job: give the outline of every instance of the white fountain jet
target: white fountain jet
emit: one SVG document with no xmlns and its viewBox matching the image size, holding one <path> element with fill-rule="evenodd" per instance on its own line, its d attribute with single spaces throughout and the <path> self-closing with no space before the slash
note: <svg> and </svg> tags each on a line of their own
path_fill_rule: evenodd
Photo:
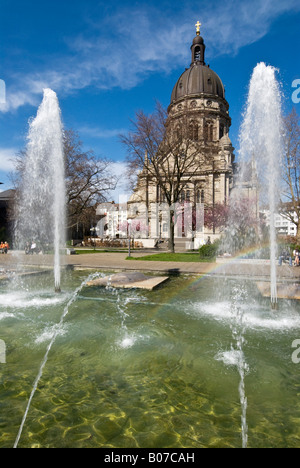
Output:
<svg viewBox="0 0 300 468">
<path fill-rule="evenodd" d="M 18 214 L 16 224 L 16 242 L 20 247 L 27 243 L 34 243 L 42 250 L 46 249 L 54 252 L 54 275 L 55 291 L 59 292 L 61 280 L 60 251 L 65 243 L 65 175 L 64 166 L 63 133 L 59 103 L 55 92 L 50 89 L 45 89 L 42 103 L 39 108 L 35 119 L 30 122 L 27 147 L 22 175 L 21 186 L 18 208 Z"/>
<path fill-rule="evenodd" d="M 276 265 L 277 249 L 275 222 L 275 217 L 280 199 L 280 169 L 283 151 L 282 132 L 283 126 L 282 122 L 281 99 L 281 94 L 279 84 L 276 78 L 276 69 L 263 63 L 259 63 L 255 68 L 251 77 L 246 110 L 240 132 L 240 156 L 241 166 L 245 168 L 244 161 L 250 161 L 254 158 L 258 174 L 258 178 L 260 183 L 260 200 L 269 206 L 270 214 L 270 236 L 271 284 L 271 300 L 272 308 L 277 308 L 277 269 Z"/>
</svg>

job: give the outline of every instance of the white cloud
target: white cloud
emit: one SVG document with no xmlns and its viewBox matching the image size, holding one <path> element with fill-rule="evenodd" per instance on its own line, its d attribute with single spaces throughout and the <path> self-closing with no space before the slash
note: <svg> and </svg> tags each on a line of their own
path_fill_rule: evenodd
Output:
<svg viewBox="0 0 300 468">
<path fill-rule="evenodd" d="M 14 148 L 0 148 L 0 164 L 1 172 L 6 173 L 7 173 L 11 172 L 15 170 L 15 164 L 13 160 L 15 157 L 18 151 L 18 149 Z"/>
<path fill-rule="evenodd" d="M 106 129 L 98 127 L 83 126 L 78 129 L 78 130 L 80 134 L 86 135 L 93 138 L 104 138 L 102 139 L 108 138 L 112 138 L 117 137 L 121 134 L 125 133 L 127 131 L 124 129 Z"/>
<path fill-rule="evenodd" d="M 111 168 L 113 173 L 118 177 L 123 177 L 123 183 L 124 181 L 124 177 L 127 169 L 127 165 L 126 162 L 122 161 L 115 161 L 111 163 Z M 126 180 L 125 181 L 126 183 Z"/>
<path fill-rule="evenodd" d="M 116 201 L 114 202 L 119 203 L 125 202 L 124 199 L 127 200 L 131 194 L 131 191 L 128 186 L 128 181 L 126 177 L 127 166 L 126 162 L 122 161 L 115 161 L 110 166 L 112 174 L 115 175 L 118 180 L 118 182 L 115 190 L 110 191 L 110 201 Z"/>
<path fill-rule="evenodd" d="M 267 34 L 271 26 L 272 22 L 282 15 L 288 13 L 300 11 L 300 4 L 298 0 L 287 0 L 283 2 L 280 0 L 253 0 L 249 1 L 245 0 L 237 2 L 233 0 L 220 3 L 217 12 L 213 4 L 203 12 L 203 28 L 206 32 L 205 35 L 213 48 L 214 55 L 237 53 L 243 47 L 259 40 Z"/>
<path fill-rule="evenodd" d="M 167 15 L 161 15 L 162 7 L 146 6 L 142 4 L 129 7 L 120 7 L 108 16 L 95 18 L 88 31 L 76 37 L 70 37 L 67 41 L 70 53 L 53 60 L 42 70 L 34 70 L 26 75 L 15 76 L 15 83 L 7 86 L 7 102 L 0 110 L 4 112 L 13 111 L 26 104 L 37 105 L 41 98 L 43 88 L 49 87 L 61 94 L 68 94 L 91 85 L 102 90 L 115 88 L 128 89 L 134 87 L 152 72 L 168 73 L 178 66 L 189 64 L 187 45 L 191 40 L 194 28 L 194 22 L 199 18 L 203 25 L 201 30 L 209 47 L 209 58 L 217 55 L 237 53 L 239 49 L 260 39 L 267 34 L 273 21 L 283 14 L 294 11 L 300 11 L 299 0 L 241 0 L 237 2 L 233 0 L 222 1 L 216 0 L 211 2 L 197 2 L 185 1 L 180 10 L 176 10 Z"/>
</svg>

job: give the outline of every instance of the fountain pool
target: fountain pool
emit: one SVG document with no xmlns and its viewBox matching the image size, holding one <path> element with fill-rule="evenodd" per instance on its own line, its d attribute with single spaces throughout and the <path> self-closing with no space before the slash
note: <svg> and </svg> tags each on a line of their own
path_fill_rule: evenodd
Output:
<svg viewBox="0 0 300 468">
<path fill-rule="evenodd" d="M 79 287 L 89 274 L 82 272 L 63 272 L 61 295 L 55 294 L 47 276 L 23 279 L 22 287 L 0 284 L 0 303 L 1 339 L 7 344 L 6 364 L 0 364 L 1 380 L 0 448 L 13 447 L 40 365 L 55 332 L 56 336 L 31 404 L 17 447 L 63 447 L 152 448 L 241 447 L 242 442 L 239 362 L 244 361 L 244 384 L 247 401 L 247 447 L 300 447 L 299 365 L 292 362 L 292 342 L 300 337 L 300 321 L 299 306 L 293 301 L 281 301 L 279 311 L 270 310 L 269 300 L 261 297 L 255 283 L 228 279 L 185 277 L 171 278 L 168 284 L 155 291 L 122 290 Z M 232 313 L 232 300 L 238 298 L 243 320 L 243 347 L 236 346 L 240 325 L 238 317 Z M 66 304 L 70 304 L 62 325 L 58 326 Z"/>
</svg>

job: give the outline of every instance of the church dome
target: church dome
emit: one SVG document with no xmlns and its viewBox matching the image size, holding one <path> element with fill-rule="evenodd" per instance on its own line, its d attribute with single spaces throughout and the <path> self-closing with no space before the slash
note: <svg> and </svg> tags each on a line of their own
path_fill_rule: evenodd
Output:
<svg viewBox="0 0 300 468">
<path fill-rule="evenodd" d="M 223 147 L 228 146 L 232 146 L 232 143 L 228 135 L 226 133 L 220 140 L 219 144 Z"/>
<path fill-rule="evenodd" d="M 223 83 L 218 75 L 206 65 L 202 65 L 198 62 L 194 62 L 189 69 L 186 70 L 180 77 L 174 87 L 171 97 L 171 104 L 181 98 L 191 96 L 195 96 L 203 93 L 214 96 L 218 96 L 225 99 L 225 93 Z"/>
<path fill-rule="evenodd" d="M 203 38 L 199 35 L 197 35 L 193 40 L 193 45 L 199 44 L 203 44 L 204 42 Z"/>
<path fill-rule="evenodd" d="M 190 68 L 186 69 L 180 77 L 174 87 L 171 97 L 171 104 L 184 97 L 202 95 L 200 94 L 205 94 L 225 99 L 225 93 L 223 84 L 218 75 L 205 64 L 205 51 L 206 47 L 203 39 L 200 35 L 200 28 L 201 24 L 199 22 L 196 24 L 197 28 L 197 34 L 193 41 L 191 46 L 192 60 Z"/>
</svg>

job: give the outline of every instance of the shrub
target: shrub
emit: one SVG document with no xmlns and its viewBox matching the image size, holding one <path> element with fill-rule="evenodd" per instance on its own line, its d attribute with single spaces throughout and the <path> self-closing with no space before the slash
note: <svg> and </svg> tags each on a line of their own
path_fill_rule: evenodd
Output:
<svg viewBox="0 0 300 468">
<path fill-rule="evenodd" d="M 219 242 L 217 241 L 212 244 L 207 244 L 202 246 L 199 250 L 200 258 L 203 259 L 212 259 L 216 257 L 219 246 Z"/>
</svg>

